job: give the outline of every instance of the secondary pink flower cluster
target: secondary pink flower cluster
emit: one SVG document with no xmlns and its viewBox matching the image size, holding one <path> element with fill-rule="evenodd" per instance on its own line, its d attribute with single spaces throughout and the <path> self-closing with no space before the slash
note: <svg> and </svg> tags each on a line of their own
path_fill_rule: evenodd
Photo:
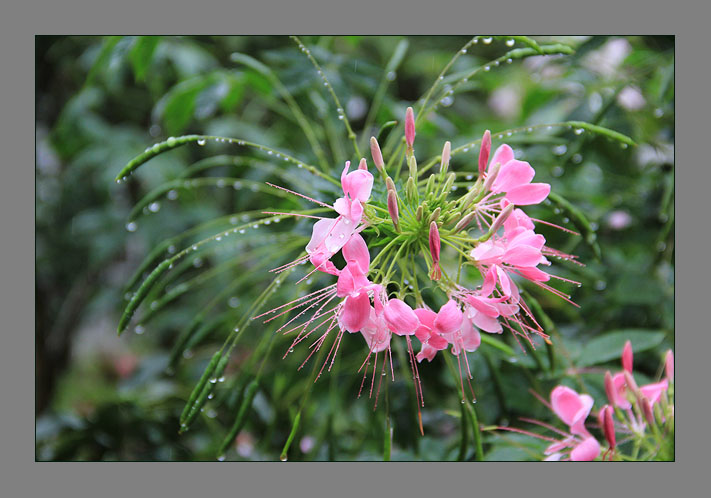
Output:
<svg viewBox="0 0 711 498">
<path fill-rule="evenodd" d="M 661 402 L 664 395 L 673 379 L 674 362 L 672 350 L 667 352 L 665 358 L 665 378 L 659 382 L 637 387 L 632 374 L 632 346 L 628 340 L 623 349 L 622 357 L 623 371 L 613 377 L 608 370 L 605 376 L 605 386 L 609 404 L 604 405 L 598 412 L 599 427 L 609 446 L 602 458 L 613 457 L 617 443 L 616 432 L 622 431 L 643 436 L 646 424 L 655 425 L 653 406 Z M 553 430 L 563 437 L 559 440 L 515 428 L 501 427 L 502 429 L 526 434 L 552 442 L 544 452 L 546 461 L 570 460 L 575 461 L 592 461 L 600 456 L 601 446 L 595 437 L 590 434 L 585 424 L 594 404 L 592 397 L 586 394 L 579 394 L 571 388 L 559 385 L 552 390 L 549 403 L 539 398 L 547 406 L 568 426 L 568 432 L 560 431 L 544 423 L 529 419 L 525 420 Z M 624 410 L 627 414 L 615 424 L 615 408 Z"/>
</svg>

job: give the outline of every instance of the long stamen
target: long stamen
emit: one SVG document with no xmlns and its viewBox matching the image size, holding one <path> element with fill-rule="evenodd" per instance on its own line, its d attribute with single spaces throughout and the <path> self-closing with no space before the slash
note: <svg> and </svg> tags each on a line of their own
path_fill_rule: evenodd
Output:
<svg viewBox="0 0 711 498">
<path fill-rule="evenodd" d="M 307 196 L 288 189 L 268 182 L 264 182 L 270 186 L 284 191 L 305 199 L 330 209 L 334 207 L 327 204 Z"/>
</svg>

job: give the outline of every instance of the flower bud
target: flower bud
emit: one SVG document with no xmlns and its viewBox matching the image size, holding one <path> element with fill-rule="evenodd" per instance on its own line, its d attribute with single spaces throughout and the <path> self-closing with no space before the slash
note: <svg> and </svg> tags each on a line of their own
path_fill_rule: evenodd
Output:
<svg viewBox="0 0 711 498">
<path fill-rule="evenodd" d="M 447 177 L 442 190 L 442 193 L 446 196 L 447 193 L 449 193 L 456 178 L 456 176 L 454 173 L 450 173 Z"/>
<path fill-rule="evenodd" d="M 418 178 L 417 167 L 417 163 L 416 159 L 413 154 L 408 160 L 408 164 L 409 172 L 410 176 L 416 179 Z"/>
<path fill-rule="evenodd" d="M 417 189 L 415 181 L 413 177 L 409 177 L 406 183 L 406 195 L 409 203 L 413 203 L 417 202 L 418 196 Z"/>
<path fill-rule="evenodd" d="M 454 228 L 453 233 L 455 234 L 461 231 L 469 225 L 474 218 L 475 218 L 476 214 L 475 212 L 471 212 L 459 221 Z"/>
<path fill-rule="evenodd" d="M 655 421 L 653 412 L 652 407 L 650 401 L 646 397 L 642 397 L 639 401 L 641 406 L 642 412 L 647 422 L 651 425 L 655 425 Z"/>
<path fill-rule="evenodd" d="M 623 369 L 631 373 L 633 365 L 633 354 L 631 342 L 627 340 L 623 348 L 621 360 Z"/>
<path fill-rule="evenodd" d="M 433 192 L 434 190 L 434 185 L 436 180 L 434 174 L 431 174 L 427 181 L 425 189 L 425 194 L 426 196 Z"/>
<path fill-rule="evenodd" d="M 448 140 L 444 145 L 442 153 L 441 158 L 440 174 L 443 176 L 447 171 L 449 165 L 451 154 L 451 144 Z"/>
<path fill-rule="evenodd" d="M 399 220 L 399 212 L 398 208 L 397 195 L 395 190 L 388 190 L 387 199 L 387 208 L 394 225 L 397 232 L 400 233 Z"/>
<path fill-rule="evenodd" d="M 488 192 L 491 188 L 491 187 L 499 173 L 501 166 L 501 164 L 497 162 L 490 170 L 486 177 L 485 184 L 484 182 L 483 192 Z"/>
<path fill-rule="evenodd" d="M 385 181 L 386 183 L 386 188 L 388 191 L 392 191 L 391 190 L 395 192 L 396 190 L 393 180 L 389 177 L 387 177 Z"/>
<path fill-rule="evenodd" d="M 367 163 L 365 158 L 361 158 L 360 162 L 359 163 L 359 170 L 366 170 L 367 172 Z"/>
<path fill-rule="evenodd" d="M 600 426 L 604 436 L 608 443 L 610 450 L 614 449 L 616 445 L 616 441 L 614 424 L 612 416 L 614 410 L 611 405 L 607 404 L 600 409 L 599 418 Z"/>
<path fill-rule="evenodd" d="M 500 213 L 495 220 L 491 227 L 489 231 L 492 235 L 495 234 L 508 218 L 514 210 L 515 206 L 514 204 L 508 204 Z"/>
<path fill-rule="evenodd" d="M 432 223 L 438 220 L 441 212 L 441 208 L 439 207 L 437 207 L 433 212 L 430 217 L 429 219 L 430 223 Z"/>
<path fill-rule="evenodd" d="M 667 378 L 669 382 L 673 382 L 674 378 L 674 356 L 672 351 L 668 350 L 665 357 L 665 373 Z"/>
<path fill-rule="evenodd" d="M 419 205 L 416 211 L 416 220 L 419 221 L 422 219 L 424 210 L 423 209 L 423 205 Z"/>
<path fill-rule="evenodd" d="M 429 277 L 435 281 L 441 279 L 441 270 L 439 266 L 441 242 L 438 227 L 436 221 L 432 221 L 430 224 L 429 237 L 429 245 L 433 263 L 433 267 Z"/>
<path fill-rule="evenodd" d="M 382 172 L 385 165 L 383 159 L 382 153 L 377 140 L 375 137 L 371 137 L 370 142 L 371 154 L 375 165 L 378 171 Z"/>
<path fill-rule="evenodd" d="M 487 165 L 491 148 L 491 134 L 489 130 L 486 130 L 483 136 L 480 149 L 478 163 L 479 178 L 481 178 L 486 169 L 486 165 Z"/>
<path fill-rule="evenodd" d="M 604 386 L 607 397 L 610 405 L 616 406 L 616 401 L 617 397 L 613 379 L 610 371 L 606 371 L 604 378 Z"/>
<path fill-rule="evenodd" d="M 405 136 L 408 149 L 411 151 L 414 143 L 415 135 L 415 125 L 414 112 L 412 107 L 408 107 L 406 112 L 405 123 Z"/>
</svg>

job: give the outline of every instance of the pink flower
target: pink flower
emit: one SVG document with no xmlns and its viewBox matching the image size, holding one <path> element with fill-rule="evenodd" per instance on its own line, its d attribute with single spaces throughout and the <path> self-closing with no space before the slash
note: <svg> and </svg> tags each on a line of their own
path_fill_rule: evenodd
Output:
<svg viewBox="0 0 711 498">
<path fill-rule="evenodd" d="M 562 460 L 565 455 L 561 450 L 568 448 L 572 448 L 568 455 L 569 461 L 593 461 L 600 454 L 600 445 L 594 437 L 589 436 L 581 440 L 572 436 L 560 441 L 556 442 L 550 445 L 544 452 L 545 455 L 548 455 L 545 461 L 557 461 Z"/>
<path fill-rule="evenodd" d="M 425 357 L 431 362 L 437 351 L 446 349 L 449 343 L 445 337 L 460 328 L 463 319 L 463 315 L 456 302 L 450 299 L 445 305 L 441 307 L 438 313 L 428 309 L 422 308 L 415 309 L 414 312 L 417 316 L 419 321 L 419 326 L 415 332 L 415 336 L 422 342 L 422 350 L 417 354 L 417 359 L 420 363 Z"/>
<path fill-rule="evenodd" d="M 565 386 L 557 386 L 551 393 L 551 406 L 555 414 L 565 423 L 569 426 L 572 434 L 579 435 L 590 436 L 584 425 L 586 419 L 593 405 L 593 401 L 592 397 L 586 394 L 579 395 L 577 392 Z"/>
<path fill-rule="evenodd" d="M 342 216 L 347 218 L 357 225 L 361 219 L 363 211 L 362 204 L 366 202 L 370 196 L 374 179 L 372 174 L 365 169 L 361 169 L 348 173 L 350 162 L 347 161 L 341 176 L 341 181 L 344 197 L 337 199 L 334 205 L 334 209 Z"/>
<path fill-rule="evenodd" d="M 504 143 L 495 152 L 489 164 L 489 173 L 496 163 L 501 165 L 497 176 L 490 188 L 493 193 L 504 193 L 507 200 L 517 205 L 528 205 L 541 203 L 550 193 L 550 185 L 545 183 L 530 183 L 535 174 L 534 169 L 526 162 L 514 159 L 513 149 Z"/>
</svg>

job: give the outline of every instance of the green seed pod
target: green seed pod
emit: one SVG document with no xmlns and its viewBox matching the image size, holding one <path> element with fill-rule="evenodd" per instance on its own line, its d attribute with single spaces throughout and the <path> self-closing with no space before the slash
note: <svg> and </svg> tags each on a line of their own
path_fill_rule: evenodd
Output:
<svg viewBox="0 0 711 498">
<path fill-rule="evenodd" d="M 408 163 L 409 173 L 411 178 L 417 179 L 418 175 L 417 164 L 416 157 L 415 159 L 414 155 L 409 158 Z"/>
<path fill-rule="evenodd" d="M 406 183 L 406 193 L 407 199 L 410 204 L 415 204 L 418 200 L 418 193 L 415 181 L 413 177 L 409 177 Z"/>
<path fill-rule="evenodd" d="M 429 223 L 431 223 L 438 220 L 441 213 L 441 208 L 439 207 L 437 207 L 433 212 L 430 217 L 429 219 Z"/>
<path fill-rule="evenodd" d="M 425 193 L 426 196 L 430 195 L 431 193 L 435 191 L 435 184 L 436 178 L 434 174 L 431 174 L 428 179 L 426 184 Z"/>
<path fill-rule="evenodd" d="M 416 219 L 417 221 L 421 221 L 423 216 L 423 205 L 419 205 L 416 211 Z"/>
</svg>

